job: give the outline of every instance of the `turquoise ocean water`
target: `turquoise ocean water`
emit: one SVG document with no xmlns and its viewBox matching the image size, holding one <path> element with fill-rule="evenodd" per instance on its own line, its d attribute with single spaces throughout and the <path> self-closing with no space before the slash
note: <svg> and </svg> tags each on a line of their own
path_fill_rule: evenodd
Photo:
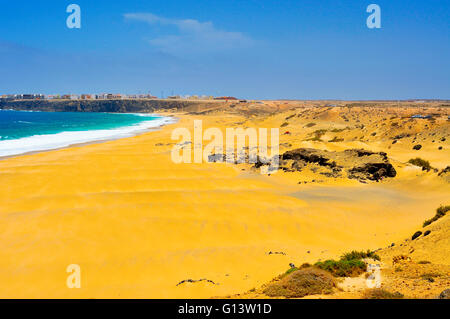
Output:
<svg viewBox="0 0 450 319">
<path fill-rule="evenodd" d="M 82 112 L 32 112 L 22 111 L 0 110 L 0 156 L 5 156 L 21 154 L 33 151 L 48 150 L 68 146 L 73 144 L 131 136 L 139 132 L 171 122 L 170 118 L 147 114 L 94 113 Z"/>
</svg>

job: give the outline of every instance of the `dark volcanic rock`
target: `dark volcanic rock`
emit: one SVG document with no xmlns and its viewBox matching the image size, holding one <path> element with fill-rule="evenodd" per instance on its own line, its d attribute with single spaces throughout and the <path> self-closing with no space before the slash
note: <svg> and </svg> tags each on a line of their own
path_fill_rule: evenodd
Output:
<svg viewBox="0 0 450 319">
<path fill-rule="evenodd" d="M 367 163 L 360 166 L 354 167 L 349 170 L 349 178 L 354 178 L 358 179 L 358 176 L 362 175 L 369 180 L 378 181 L 385 177 L 396 177 L 396 172 L 392 164 L 388 163 Z"/>
<path fill-rule="evenodd" d="M 444 289 L 446 290 L 442 291 L 438 298 L 441 299 L 450 299 L 450 289 Z"/>
<path fill-rule="evenodd" d="M 396 177 L 396 171 L 389 161 L 386 153 L 382 152 L 374 152 L 362 149 L 349 149 L 342 152 L 331 152 L 317 149 L 305 148 L 300 148 L 285 152 L 280 159 L 280 168 L 287 172 L 300 171 L 306 166 L 310 164 L 317 165 L 326 169 L 328 171 L 318 173 L 328 177 L 342 177 L 341 173 L 344 168 L 348 170 L 348 178 L 357 179 L 362 182 L 369 180 L 378 181 L 386 177 Z M 316 172 L 318 167 L 314 166 L 310 169 Z"/>
<path fill-rule="evenodd" d="M 287 160 L 302 161 L 306 163 L 316 163 L 322 166 L 326 166 L 333 167 L 337 166 L 335 162 L 330 162 L 330 158 L 325 157 L 325 155 L 320 153 L 315 149 L 302 148 L 293 150 L 284 153 L 281 158 L 283 160 Z"/>
<path fill-rule="evenodd" d="M 447 167 L 438 173 L 438 176 L 445 179 L 446 181 L 450 183 L 450 166 L 447 166 Z"/>
<path fill-rule="evenodd" d="M 412 240 L 414 240 L 422 235 L 422 232 L 420 231 L 416 231 L 418 232 L 414 233 L 413 237 L 412 235 Z"/>
<path fill-rule="evenodd" d="M 347 178 L 356 179 L 365 184 L 367 180 L 378 181 L 384 178 L 392 177 L 396 177 L 396 172 L 393 166 L 390 162 L 385 152 L 374 152 L 362 149 L 350 149 L 340 152 L 332 152 L 318 149 L 306 148 L 301 148 L 288 151 L 279 156 L 279 169 L 288 172 L 299 172 L 308 166 L 311 171 L 331 178 L 336 178 L 343 177 L 343 171 L 347 171 Z M 253 161 L 249 161 L 247 154 L 242 157 L 242 163 L 254 163 L 253 168 L 259 168 L 265 165 L 270 165 L 273 161 L 262 160 L 259 156 Z M 213 154 L 209 155 L 209 162 L 226 162 L 225 154 Z"/>
<path fill-rule="evenodd" d="M 440 172 L 439 172 L 438 176 L 446 175 L 446 174 L 450 173 L 450 166 L 447 166 L 447 167 Z"/>
<path fill-rule="evenodd" d="M 146 113 L 153 112 L 157 110 L 179 109 L 187 111 L 193 109 L 210 105 L 215 105 L 207 102 L 197 101 L 157 100 L 159 99 L 149 100 L 140 99 L 118 100 L 57 100 L 53 101 L 49 100 L 16 100 L 8 101 L 0 99 L 0 109 L 27 110 L 61 112 L 117 112 L 121 113 L 132 112 L 139 113 L 137 112 Z"/>
</svg>

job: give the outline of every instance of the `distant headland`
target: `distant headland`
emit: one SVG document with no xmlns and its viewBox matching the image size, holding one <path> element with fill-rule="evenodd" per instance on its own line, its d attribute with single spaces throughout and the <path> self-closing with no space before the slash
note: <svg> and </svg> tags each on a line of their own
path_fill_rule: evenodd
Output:
<svg viewBox="0 0 450 319">
<path fill-rule="evenodd" d="M 87 100 L 39 100 L 35 99 L 31 100 L 16 100 L 0 99 L 0 109 L 20 110 L 29 111 L 69 112 L 108 112 L 131 113 L 150 113 L 159 110 L 178 110 L 182 111 L 185 108 L 190 107 L 190 109 L 197 107 L 201 108 L 207 104 L 223 102 L 216 100 L 207 101 L 158 99 L 125 99 Z"/>
</svg>

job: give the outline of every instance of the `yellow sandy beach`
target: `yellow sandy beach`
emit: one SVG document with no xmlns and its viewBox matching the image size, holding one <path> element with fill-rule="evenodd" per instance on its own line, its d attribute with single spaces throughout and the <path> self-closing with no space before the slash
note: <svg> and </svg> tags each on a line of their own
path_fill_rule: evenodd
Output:
<svg viewBox="0 0 450 319">
<path fill-rule="evenodd" d="M 291 143 L 292 147 L 282 146 L 280 151 L 302 146 L 333 150 L 361 147 L 375 151 L 386 151 L 397 172 L 397 177 L 377 183 L 362 184 L 354 180 L 322 177 L 323 182 L 302 184 L 297 182 L 314 178 L 313 173 L 285 173 L 280 171 L 270 176 L 260 174 L 249 166 L 213 163 L 193 164 L 174 164 L 169 156 L 172 148 L 171 131 L 178 126 L 192 129 L 194 119 L 202 119 L 205 127 L 243 127 L 280 127 L 287 116 L 301 112 L 286 107 L 274 115 L 253 116 L 234 113 L 196 114 L 177 114 L 179 121 L 159 130 L 128 138 L 5 159 L 0 164 L 0 298 L 205 298 L 237 294 L 259 286 L 286 270 L 289 263 L 313 262 L 336 256 L 351 249 L 378 249 L 407 237 L 442 204 L 447 204 L 450 192 L 449 182 L 433 173 L 423 171 L 405 162 L 418 154 L 411 152 L 410 144 L 392 144 L 387 138 L 367 137 L 369 141 L 353 138 L 354 129 L 339 134 L 345 140 L 339 143 L 326 143 L 335 136 L 329 131 L 320 141 L 306 141 L 305 136 L 321 127 L 343 127 L 356 125 L 355 119 L 345 122 L 332 116 L 312 118 L 296 117 L 279 131 L 289 130 L 290 135 L 280 135 L 280 143 Z M 450 150 L 448 140 L 441 143 L 444 149 L 440 150 L 429 140 L 419 154 L 440 171 L 449 164 Z M 80 264 L 82 289 L 68 289 L 66 267 L 71 264 Z M 357 119 L 376 130 L 374 117 L 382 118 L 386 115 L 366 116 L 362 111 Z M 432 262 L 450 265 L 448 246 L 442 255 L 429 256 Z M 442 120 L 430 129 L 448 136 L 448 123 Z M 177 285 L 182 280 L 204 278 L 213 281 Z M 316 127 L 304 128 L 308 122 L 316 122 Z M 271 251 L 285 254 L 267 254 Z"/>
</svg>

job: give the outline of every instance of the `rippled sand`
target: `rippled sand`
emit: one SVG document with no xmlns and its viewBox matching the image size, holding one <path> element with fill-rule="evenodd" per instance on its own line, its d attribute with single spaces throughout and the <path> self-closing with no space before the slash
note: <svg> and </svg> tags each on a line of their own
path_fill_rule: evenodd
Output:
<svg viewBox="0 0 450 319">
<path fill-rule="evenodd" d="M 428 175 L 401 162 L 404 150 L 393 154 L 398 177 L 381 183 L 361 184 L 353 180 L 327 180 L 323 183 L 298 184 L 301 173 L 279 173 L 266 177 L 244 166 L 211 163 L 197 164 L 174 164 L 170 158 L 172 129 L 176 127 L 192 128 L 193 119 L 204 119 L 204 126 L 223 127 L 236 126 L 243 118 L 232 115 L 209 116 L 182 115 L 178 123 L 156 131 L 129 138 L 6 159 L 0 162 L 0 298 L 198 298 L 236 294 L 260 285 L 287 269 L 290 262 L 299 263 L 332 257 L 351 249 L 377 249 L 410 235 L 450 194 L 449 184 L 433 175 Z M 68 289 L 66 285 L 66 267 L 70 264 L 81 265 L 82 289 Z M 208 279 L 217 284 L 206 282 L 177 285 L 182 279 Z M 263 121 L 265 127 L 278 127 L 280 119 L 276 117 Z M 286 254 L 268 254 L 269 250 Z M 352 142 L 338 147 L 350 147 Z M 437 161 L 446 162 L 437 155 Z"/>
</svg>

